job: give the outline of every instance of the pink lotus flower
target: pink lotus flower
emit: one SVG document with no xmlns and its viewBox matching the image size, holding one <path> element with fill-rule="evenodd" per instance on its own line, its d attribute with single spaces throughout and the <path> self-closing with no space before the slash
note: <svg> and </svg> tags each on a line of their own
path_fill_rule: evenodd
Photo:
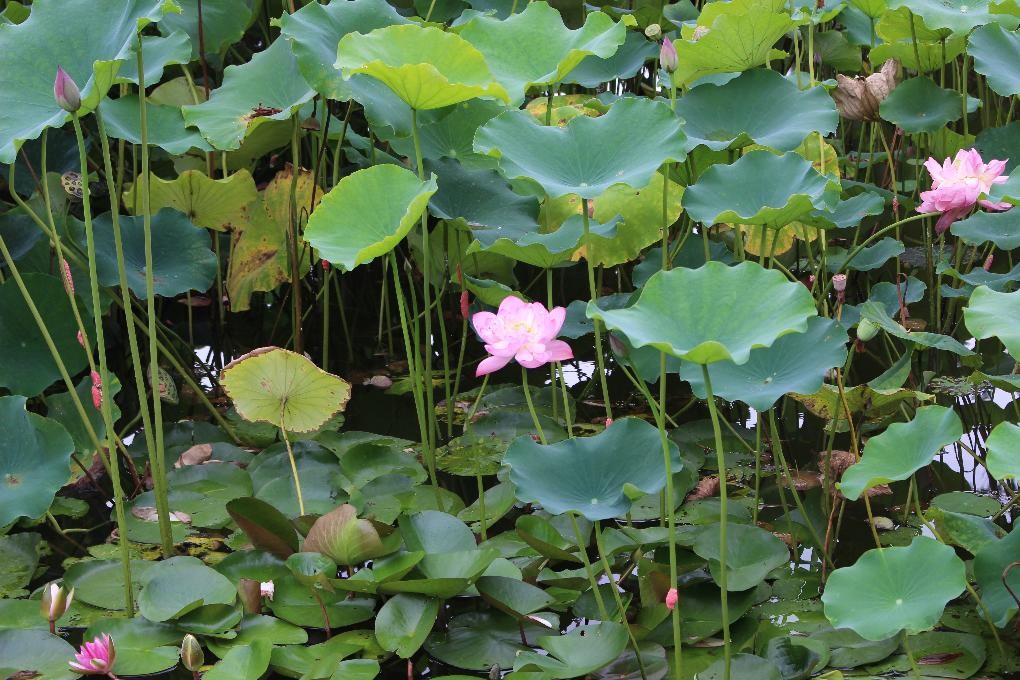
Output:
<svg viewBox="0 0 1020 680">
<path fill-rule="evenodd" d="M 676 608 L 679 599 L 678 592 L 676 588 L 670 588 L 667 594 L 665 599 L 665 603 L 667 607 L 671 611 Z"/>
<path fill-rule="evenodd" d="M 75 657 L 75 661 L 69 663 L 71 669 L 78 673 L 88 675 L 110 675 L 115 661 L 115 650 L 113 641 L 108 634 L 103 634 L 92 641 L 83 643 Z"/>
<path fill-rule="evenodd" d="M 1006 182 L 1008 177 L 1004 173 L 1006 160 L 993 160 L 986 164 L 976 149 L 959 150 L 954 159 L 946 158 L 941 165 L 932 157 L 924 164 L 933 178 L 932 189 L 921 193 L 922 203 L 917 209 L 919 213 L 943 213 L 936 225 L 936 233 L 944 233 L 951 224 L 965 215 L 978 204 L 990 210 L 1002 211 L 1011 208 L 1010 204 L 978 199 L 980 195 L 988 193 L 993 185 Z"/>
<path fill-rule="evenodd" d="M 664 37 L 660 49 L 659 59 L 660 67 L 668 73 L 672 73 L 676 71 L 678 66 L 678 53 L 672 41 L 668 37 Z"/>
<path fill-rule="evenodd" d="M 564 323 L 566 310 L 562 306 L 547 310 L 540 302 L 526 303 L 512 295 L 503 299 L 496 314 L 485 311 L 474 314 L 471 320 L 474 328 L 485 343 L 485 349 L 490 355 L 479 364 L 476 370 L 476 377 L 495 372 L 514 360 L 526 368 L 535 368 L 551 362 L 567 360 L 573 357 L 572 351 L 567 343 L 556 338 Z"/>
</svg>

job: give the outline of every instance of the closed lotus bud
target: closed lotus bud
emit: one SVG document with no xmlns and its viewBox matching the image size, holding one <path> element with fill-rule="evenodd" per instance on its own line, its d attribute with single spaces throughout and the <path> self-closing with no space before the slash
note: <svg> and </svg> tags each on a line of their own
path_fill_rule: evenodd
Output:
<svg viewBox="0 0 1020 680">
<path fill-rule="evenodd" d="M 657 40 L 661 37 L 662 33 L 660 25 L 656 23 L 654 23 L 647 26 L 644 31 L 645 36 L 651 40 Z"/>
<path fill-rule="evenodd" d="M 257 614 L 261 612 L 262 608 L 262 599 L 260 586 L 260 582 L 254 580 L 241 578 L 239 582 L 238 591 L 244 612 L 248 614 Z"/>
<path fill-rule="evenodd" d="M 50 583 L 43 589 L 42 596 L 40 603 L 40 611 L 42 615 L 50 624 L 52 631 L 56 621 L 60 619 L 70 606 L 73 600 L 74 592 L 73 588 L 68 592 L 61 586 L 56 583 Z"/>
<path fill-rule="evenodd" d="M 676 588 L 670 588 L 667 594 L 665 599 L 665 603 L 667 607 L 671 611 L 675 609 L 679 601 L 678 592 Z"/>
<path fill-rule="evenodd" d="M 77 85 L 67 72 L 58 66 L 57 72 L 53 87 L 54 95 L 57 104 L 63 109 L 68 112 L 73 113 L 77 112 L 81 107 L 81 102 L 80 91 Z"/>
<path fill-rule="evenodd" d="M 92 384 L 91 393 L 94 406 L 97 410 L 101 410 L 103 396 L 101 379 L 99 373 L 95 371 L 91 371 L 91 378 Z"/>
<path fill-rule="evenodd" d="M 191 633 L 185 635 L 182 642 L 180 656 L 182 664 L 186 670 L 194 672 L 198 671 L 204 663 L 204 653 L 201 645 L 195 637 Z"/>
<path fill-rule="evenodd" d="M 857 329 L 857 338 L 864 342 L 868 342 L 876 336 L 879 330 L 879 327 L 868 319 L 862 319 L 859 323 Z"/>
<path fill-rule="evenodd" d="M 879 121 L 879 105 L 895 89 L 900 73 L 900 66 L 897 60 L 890 59 L 885 62 L 879 71 L 866 77 L 856 76 L 850 77 L 837 73 L 837 88 L 832 92 L 839 114 L 848 120 L 869 121 Z"/>
<path fill-rule="evenodd" d="M 660 67 L 668 73 L 674 73 L 678 66 L 678 55 L 675 47 L 670 39 L 664 36 L 660 50 L 659 59 Z"/>
<path fill-rule="evenodd" d="M 989 254 L 985 260 L 982 268 L 986 271 L 990 271 L 993 265 L 994 261 L 994 254 Z"/>
</svg>

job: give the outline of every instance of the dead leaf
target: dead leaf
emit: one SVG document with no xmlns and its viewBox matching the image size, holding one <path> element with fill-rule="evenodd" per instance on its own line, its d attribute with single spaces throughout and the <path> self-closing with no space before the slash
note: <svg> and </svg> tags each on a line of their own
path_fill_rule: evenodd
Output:
<svg viewBox="0 0 1020 680">
<path fill-rule="evenodd" d="M 206 443 L 196 445 L 191 447 L 182 453 L 174 465 L 175 468 L 180 468 L 186 466 L 203 464 L 211 458 L 213 448 L 211 444 Z"/>
</svg>

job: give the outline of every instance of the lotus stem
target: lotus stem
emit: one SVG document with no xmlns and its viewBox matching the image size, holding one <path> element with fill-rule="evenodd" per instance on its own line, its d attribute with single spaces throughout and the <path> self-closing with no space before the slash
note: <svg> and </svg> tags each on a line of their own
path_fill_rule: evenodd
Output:
<svg viewBox="0 0 1020 680">
<path fill-rule="evenodd" d="M 666 368 L 667 358 L 665 352 L 660 352 L 659 399 L 658 408 L 653 410 L 656 420 L 662 448 L 666 482 L 662 509 L 667 526 L 668 533 L 670 588 L 676 588 L 678 581 L 678 571 L 676 557 L 675 503 L 671 454 L 666 429 Z M 673 653 L 673 667 L 677 677 L 682 677 L 682 637 L 679 607 L 674 607 L 671 612 L 671 623 L 674 646 Z"/>
<path fill-rule="evenodd" d="M 605 550 L 601 534 L 600 524 L 597 520 L 594 524 L 594 530 L 596 545 L 602 565 L 610 582 L 610 588 L 617 606 L 621 624 L 625 626 L 634 652 L 642 680 L 647 680 L 647 675 L 637 642 L 627 619 L 627 612 L 619 592 L 619 588 L 613 574 L 612 569 Z"/>
<path fill-rule="evenodd" d="M 577 522 L 577 516 L 575 512 L 569 511 L 568 514 L 570 518 L 574 532 L 580 556 L 590 583 L 599 613 L 602 621 L 609 621 L 609 616 L 603 598 L 598 586 L 598 582 L 591 563 L 587 555 L 587 542 L 581 532 Z"/>
<path fill-rule="evenodd" d="M 478 494 L 479 511 L 480 535 L 483 541 L 487 540 L 486 513 L 484 495 L 485 491 L 484 486 L 482 472 L 476 472 L 476 479 Z"/>
<path fill-rule="evenodd" d="M 281 427 L 280 430 L 286 447 L 294 481 L 300 517 L 305 515 L 305 510 L 299 474 L 293 450 L 285 427 Z M 286 422 L 281 412 L 281 422 Z"/>
<path fill-rule="evenodd" d="M 612 419 L 612 409 L 608 386 L 603 348 L 603 322 L 597 318 L 594 323 L 595 339 L 595 351 L 600 383 L 607 421 Z M 586 251 L 585 258 L 587 270 L 590 299 L 593 303 L 598 298 L 598 292 L 595 281 L 595 268 L 590 251 Z M 590 233 L 589 202 L 587 198 L 582 198 L 582 217 L 584 238 L 583 242 L 586 248 L 590 246 Z"/>
<path fill-rule="evenodd" d="M 548 443 L 544 432 L 540 423 L 539 418 L 534 406 L 528 382 L 527 368 L 521 367 L 522 383 L 522 387 L 524 395 L 532 420 L 541 443 L 545 445 Z"/>
</svg>

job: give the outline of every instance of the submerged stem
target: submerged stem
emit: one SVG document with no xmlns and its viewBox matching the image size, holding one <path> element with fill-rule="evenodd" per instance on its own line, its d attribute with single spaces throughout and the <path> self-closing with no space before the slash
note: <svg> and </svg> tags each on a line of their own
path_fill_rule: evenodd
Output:
<svg viewBox="0 0 1020 680">
<path fill-rule="evenodd" d="M 730 680 L 731 656 L 731 647 L 728 604 L 727 577 L 727 522 L 728 518 L 727 489 L 727 473 L 718 414 L 715 403 L 710 374 L 706 364 L 702 364 L 702 370 L 707 402 L 713 429 L 716 451 L 717 466 L 719 471 L 720 515 L 719 529 L 720 545 L 718 580 L 720 591 L 722 628 L 724 645 L 724 680 Z"/>
</svg>

